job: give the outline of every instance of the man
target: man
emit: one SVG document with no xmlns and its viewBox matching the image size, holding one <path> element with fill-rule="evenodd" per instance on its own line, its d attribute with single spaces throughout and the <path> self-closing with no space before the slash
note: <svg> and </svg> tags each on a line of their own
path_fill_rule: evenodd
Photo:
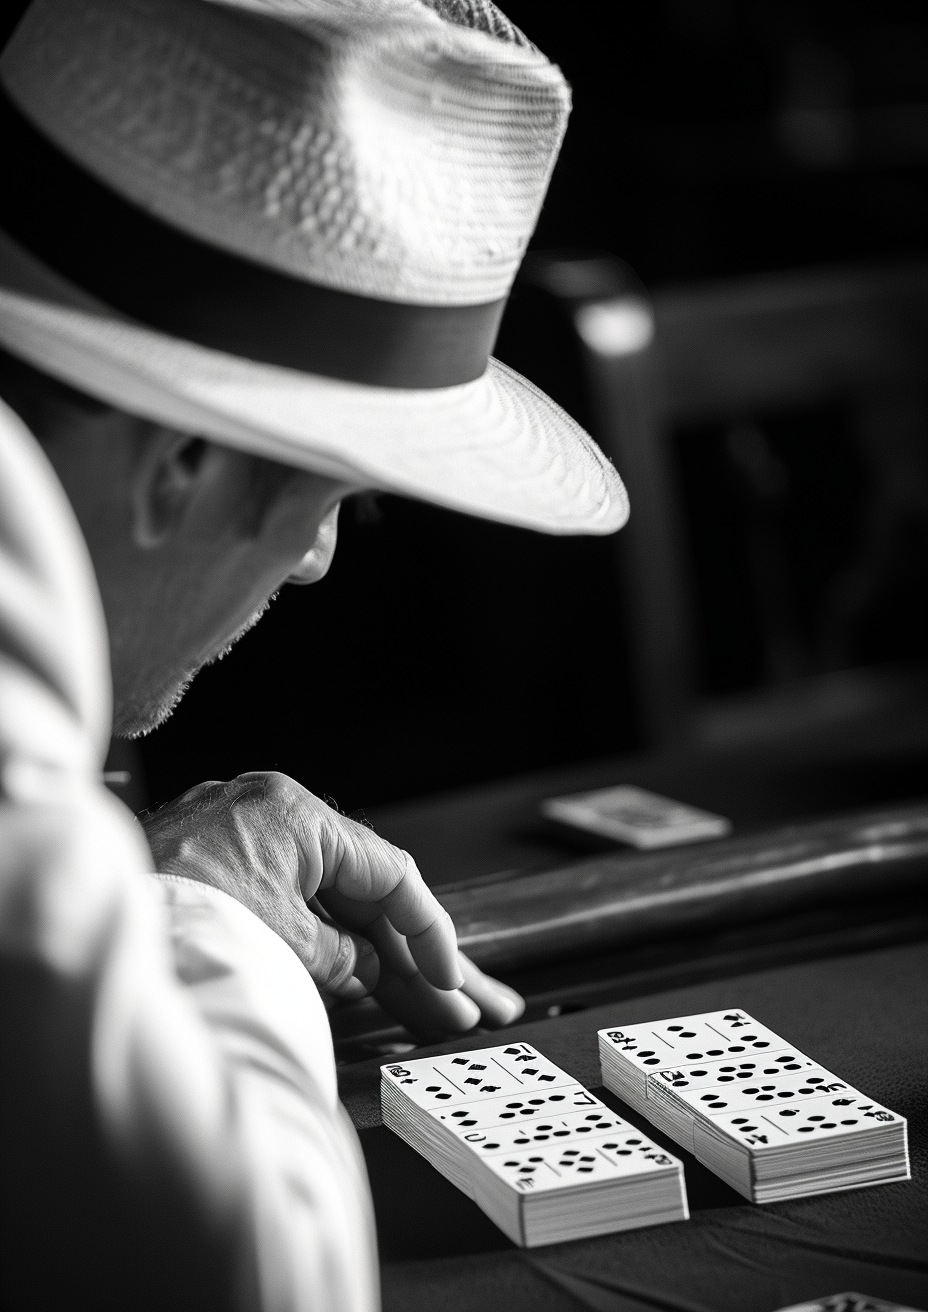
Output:
<svg viewBox="0 0 928 1312">
<path fill-rule="evenodd" d="M 281 584 L 322 578 L 334 552 L 339 502 L 355 491 L 380 487 L 549 532 L 613 532 L 628 514 L 621 482 L 590 440 L 538 390 L 488 358 L 507 293 L 539 208 L 567 117 L 564 79 L 490 4 L 461 0 L 215 0 L 35 0 L 0 63 L 7 176 L 0 216 L 0 389 L 11 410 L 1 417 L 0 644 L 0 938 L 10 1010 L 3 1124 L 17 1170 L 5 1173 L 15 1241 L 8 1285 L 15 1306 L 57 1306 L 68 1288 L 100 1307 L 372 1308 L 377 1300 L 372 1228 L 356 1143 L 336 1099 L 331 1047 L 320 1003 L 374 994 L 416 1033 L 437 1036 L 515 1020 L 522 1002 L 458 954 L 452 926 L 407 855 L 338 815 L 284 776 L 262 774 L 202 785 L 147 821 L 146 838 L 93 784 L 109 717 L 97 585 L 108 632 L 115 732 L 144 734 L 164 720 L 197 670 L 247 630 Z M 55 1218 L 59 1263 L 43 1265 L 30 1242 L 46 1217 Z"/>
</svg>

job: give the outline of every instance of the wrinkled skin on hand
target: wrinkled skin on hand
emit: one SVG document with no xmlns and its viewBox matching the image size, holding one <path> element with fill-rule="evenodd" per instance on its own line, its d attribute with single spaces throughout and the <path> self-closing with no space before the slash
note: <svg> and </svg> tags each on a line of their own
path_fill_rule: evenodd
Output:
<svg viewBox="0 0 928 1312">
<path fill-rule="evenodd" d="M 514 1021 L 525 1007 L 519 995 L 481 972 L 458 950 L 453 922 L 423 881 L 412 858 L 365 827 L 343 816 L 282 773 L 246 773 L 231 781 L 203 783 L 142 820 L 157 870 L 216 886 L 246 906 L 280 936 L 300 958 L 329 1006 L 371 993 L 397 1019 L 420 1038 L 437 1038 L 466 1032 L 478 1024 L 493 1028 Z"/>
</svg>

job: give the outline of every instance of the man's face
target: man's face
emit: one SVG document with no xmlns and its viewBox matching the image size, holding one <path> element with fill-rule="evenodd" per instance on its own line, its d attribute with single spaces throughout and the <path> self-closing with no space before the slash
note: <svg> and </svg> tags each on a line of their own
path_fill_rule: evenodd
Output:
<svg viewBox="0 0 928 1312">
<path fill-rule="evenodd" d="M 169 716 L 199 669 L 224 654 L 258 619 L 284 582 L 310 583 L 324 577 L 335 551 L 339 502 L 356 487 L 316 474 L 292 469 L 142 421 L 114 410 L 99 416 L 78 418 L 45 447 L 69 496 L 90 549 L 109 629 L 114 690 L 114 731 L 125 738 L 148 733 Z"/>
<path fill-rule="evenodd" d="M 296 475 L 274 524 L 276 531 L 263 534 L 261 542 L 224 543 L 224 552 L 203 533 L 186 542 L 183 558 L 177 553 L 157 562 L 157 577 L 147 598 L 135 596 L 123 586 L 101 588 L 111 634 L 111 662 L 114 686 L 114 734 L 131 738 L 150 733 L 170 716 L 200 669 L 225 655 L 235 643 L 258 622 L 285 581 L 310 583 L 325 576 L 337 542 L 338 500 L 315 525 L 315 497 L 300 495 L 308 476 Z M 107 573 L 105 565 L 98 569 L 98 577 Z"/>
</svg>

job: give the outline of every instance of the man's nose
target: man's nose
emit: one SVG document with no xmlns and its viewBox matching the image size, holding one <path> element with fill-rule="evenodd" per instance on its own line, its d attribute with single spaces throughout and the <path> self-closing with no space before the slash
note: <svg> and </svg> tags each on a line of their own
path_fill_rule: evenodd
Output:
<svg viewBox="0 0 928 1312">
<path fill-rule="evenodd" d="M 296 567 L 287 577 L 286 582 L 298 585 L 310 584 L 320 580 L 328 572 L 337 544 L 338 506 L 335 506 L 320 522 L 313 545 Z"/>
<path fill-rule="evenodd" d="M 285 581 L 290 584 L 303 585 L 317 581 L 322 575 L 319 571 L 318 553 L 315 548 L 306 553 L 299 565 L 290 574 Z"/>
</svg>

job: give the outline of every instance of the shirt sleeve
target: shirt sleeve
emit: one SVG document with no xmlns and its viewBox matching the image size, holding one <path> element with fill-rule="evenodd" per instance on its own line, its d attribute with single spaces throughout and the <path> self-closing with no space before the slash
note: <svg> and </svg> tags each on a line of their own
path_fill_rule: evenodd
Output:
<svg viewBox="0 0 928 1312">
<path fill-rule="evenodd" d="M 366 1172 L 355 1132 L 338 1100 L 332 1040 L 326 1013 L 314 983 L 290 947 L 249 910 L 219 889 L 171 874 L 156 877 L 167 912 L 175 969 L 184 989 L 209 1030 L 235 1092 L 243 1150 L 250 1163 L 252 1211 L 264 1308 L 365 1310 L 377 1307 L 376 1243 Z"/>
<path fill-rule="evenodd" d="M 376 1251 L 369 1193 L 357 1137 L 337 1099 L 333 1053 L 324 1009 L 311 979 L 285 943 L 232 897 L 193 881 L 152 877 L 151 857 L 139 825 L 99 782 L 111 722 L 105 622 L 85 544 L 62 489 L 41 450 L 16 416 L 0 403 L 0 1162 L 0 1206 L 4 1228 L 0 1306 L 46 1310 L 79 1305 L 111 1312 L 375 1312 L 378 1302 Z"/>
<path fill-rule="evenodd" d="M 0 1123 L 4 1168 L 1 1179 L 8 1243 L 0 1277 L 5 1306 L 53 1307 L 79 1287 L 96 1311 L 197 1307 L 197 1312 L 374 1312 L 379 1304 L 375 1233 L 365 1169 L 355 1132 L 338 1100 L 331 1039 L 325 1012 L 313 982 L 289 947 L 234 898 L 196 881 L 146 874 L 144 844 L 131 819 L 111 798 L 83 794 L 48 805 L 0 805 L 0 988 L 3 1072 L 0 1081 Z"/>
</svg>

